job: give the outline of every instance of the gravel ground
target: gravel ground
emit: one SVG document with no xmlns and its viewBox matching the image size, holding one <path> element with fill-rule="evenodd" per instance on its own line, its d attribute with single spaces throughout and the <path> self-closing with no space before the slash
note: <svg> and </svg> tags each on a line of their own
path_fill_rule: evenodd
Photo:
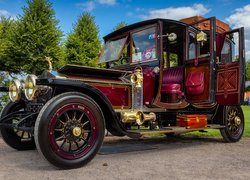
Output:
<svg viewBox="0 0 250 180">
<path fill-rule="evenodd" d="M 58 179 L 72 179 L 76 180 L 95 179 L 152 179 L 156 180 L 161 179 L 220 179 L 250 179 L 250 138 L 243 138 L 240 142 L 234 143 L 225 143 L 219 138 L 206 138 L 184 137 L 171 138 L 161 137 L 146 137 L 140 140 L 134 140 L 124 137 L 124 138 L 108 136 L 105 140 L 104 144 L 99 154 L 88 164 L 84 167 L 78 169 L 68 170 L 59 170 L 51 165 L 39 155 L 36 150 L 22 152 L 14 150 L 9 147 L 0 138 L 0 179 L 5 180 L 20 179 L 18 180 L 41 179 L 51 180 Z"/>
</svg>

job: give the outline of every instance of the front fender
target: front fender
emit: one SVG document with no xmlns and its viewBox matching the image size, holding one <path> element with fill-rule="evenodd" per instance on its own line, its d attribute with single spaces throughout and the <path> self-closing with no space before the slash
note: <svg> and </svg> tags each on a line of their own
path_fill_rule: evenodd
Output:
<svg viewBox="0 0 250 180">
<path fill-rule="evenodd" d="M 91 97 L 100 107 L 101 108 L 105 118 L 106 127 L 108 131 L 112 134 L 116 136 L 122 136 L 126 135 L 133 138 L 139 138 L 141 135 L 133 133 L 127 132 L 123 127 L 120 122 L 118 117 L 111 104 L 108 98 L 101 92 L 96 88 L 87 84 L 82 81 L 78 80 L 62 79 L 37 79 L 36 81 L 37 85 L 43 85 L 52 87 L 54 89 L 64 89 L 63 93 L 64 92 L 71 91 L 75 91 L 83 93 Z"/>
</svg>

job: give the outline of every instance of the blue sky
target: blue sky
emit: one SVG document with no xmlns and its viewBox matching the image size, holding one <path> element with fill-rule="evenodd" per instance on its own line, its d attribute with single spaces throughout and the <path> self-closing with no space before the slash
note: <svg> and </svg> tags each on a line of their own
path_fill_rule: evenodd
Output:
<svg viewBox="0 0 250 180">
<path fill-rule="evenodd" d="M 76 22 L 77 18 L 82 12 L 87 11 L 91 13 L 95 18 L 96 23 L 99 27 L 100 33 L 99 32 L 100 38 L 109 33 L 110 33 L 117 23 L 124 21 L 129 24 L 143 20 L 158 17 L 172 19 L 178 19 L 196 15 L 200 15 L 207 17 L 215 16 L 220 19 L 229 23 L 233 27 L 245 26 L 246 40 L 247 54 L 250 58 L 250 0 L 213 0 L 215 1 L 207 0 L 202 1 L 194 0 L 183 1 L 181 0 L 177 1 L 173 0 L 99 0 L 51 0 L 54 9 L 56 13 L 56 17 L 60 21 L 59 25 L 62 31 L 66 34 L 70 32 L 72 28 L 72 24 Z M 22 14 L 22 7 L 26 5 L 26 0 L 0 0 L 0 15 L 15 17 L 19 14 Z"/>
</svg>

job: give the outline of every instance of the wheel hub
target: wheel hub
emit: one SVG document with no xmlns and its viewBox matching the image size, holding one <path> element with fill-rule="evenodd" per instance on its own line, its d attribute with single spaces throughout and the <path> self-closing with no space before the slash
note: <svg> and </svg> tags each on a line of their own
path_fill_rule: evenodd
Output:
<svg viewBox="0 0 250 180">
<path fill-rule="evenodd" d="M 241 120 L 237 115 L 234 119 L 234 121 L 235 125 L 239 126 L 241 124 Z"/>
<path fill-rule="evenodd" d="M 64 135 L 68 141 L 72 142 L 77 140 L 81 137 L 82 133 L 82 131 L 81 124 L 79 122 L 72 120 L 73 121 L 69 121 L 65 126 L 64 131 Z"/>
<path fill-rule="evenodd" d="M 75 137 L 79 137 L 82 133 L 82 131 L 80 127 L 74 127 L 72 131 L 72 132 Z"/>
</svg>

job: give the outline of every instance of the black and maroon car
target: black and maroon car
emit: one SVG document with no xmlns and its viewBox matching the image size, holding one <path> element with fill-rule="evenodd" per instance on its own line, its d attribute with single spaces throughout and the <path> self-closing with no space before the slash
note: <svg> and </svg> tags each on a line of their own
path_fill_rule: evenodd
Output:
<svg viewBox="0 0 250 180">
<path fill-rule="evenodd" d="M 41 76 L 29 75 L 25 81 L 13 80 L 10 84 L 9 89 L 10 103 L 3 109 L 0 121 L 2 138 L 10 146 L 18 150 L 26 150 L 36 148 L 51 163 L 60 168 L 75 168 L 80 167 L 89 162 L 96 154 L 102 145 L 105 128 L 112 134 L 116 136 L 128 136 L 132 138 L 138 138 L 145 134 L 162 133 L 166 135 L 208 129 L 219 129 L 225 141 L 230 142 L 235 142 L 241 139 L 244 129 L 244 116 L 240 105 L 243 101 L 243 97 L 245 77 L 244 33 L 242 28 L 231 30 L 228 25 L 214 18 L 205 19 L 197 16 L 178 21 L 163 19 L 153 19 L 133 24 L 120 29 L 104 37 L 105 44 L 99 59 L 99 63 L 107 64 L 105 69 L 71 65 L 67 65 L 56 72 L 45 71 Z"/>
</svg>

